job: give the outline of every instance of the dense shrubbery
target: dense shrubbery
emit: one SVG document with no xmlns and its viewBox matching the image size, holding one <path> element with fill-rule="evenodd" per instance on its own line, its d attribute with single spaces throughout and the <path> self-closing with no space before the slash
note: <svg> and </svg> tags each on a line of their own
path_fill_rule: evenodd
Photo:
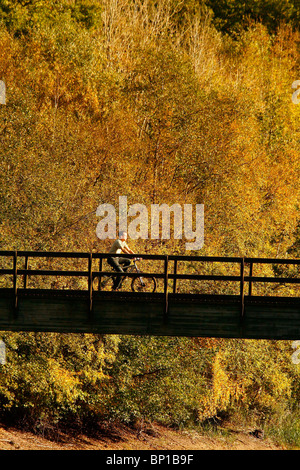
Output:
<svg viewBox="0 0 300 470">
<path fill-rule="evenodd" d="M 244 29 L 236 29 L 240 12 L 229 2 L 219 2 L 218 12 L 209 1 L 198 10 L 198 2 L 152 1 L 17 2 L 0 0 L 0 77 L 7 85 L 7 104 L 0 107 L 0 249 L 91 250 L 107 251 L 108 242 L 96 239 L 96 216 L 83 218 L 103 202 L 117 203 L 119 195 L 128 195 L 128 203 L 205 203 L 205 245 L 200 255 L 299 256 L 299 136 L 300 108 L 291 102 L 291 83 L 299 78 L 299 32 L 294 26 L 299 13 L 293 3 L 271 2 L 278 18 L 287 22 L 273 24 L 266 15 L 267 2 L 254 2 L 258 9 L 250 17 L 260 22 L 244 22 Z M 180 425 L 196 422 L 238 409 L 256 412 L 261 419 L 296 407 L 299 397 L 298 366 L 291 363 L 291 344 L 283 342 L 77 335 L 3 333 L 8 353 L 8 364 L 0 367 L 0 409 L 2 418 L 22 417 L 31 423 L 82 423 L 87 420 L 120 419 L 127 421 L 145 419 Z M 182 241 L 139 241 L 132 242 L 136 251 L 184 253 Z M 225 19 L 229 8 L 234 8 L 230 23 Z"/>
<path fill-rule="evenodd" d="M 102 420 L 115 420 L 130 423 L 145 421 L 155 421 L 168 425 L 183 426 L 199 424 L 210 418 L 235 415 L 236 411 L 255 416 L 257 424 L 283 416 L 289 410 L 297 409 L 299 397 L 298 370 L 291 361 L 291 346 L 285 342 L 200 339 L 153 337 L 76 335 L 17 333 L 5 333 L 4 338 L 7 346 L 8 360 L 6 366 L 1 366 L 0 389 L 2 419 L 11 421 L 16 419 L 37 429 L 51 425 L 84 427 L 88 423 L 98 423 Z"/>
</svg>

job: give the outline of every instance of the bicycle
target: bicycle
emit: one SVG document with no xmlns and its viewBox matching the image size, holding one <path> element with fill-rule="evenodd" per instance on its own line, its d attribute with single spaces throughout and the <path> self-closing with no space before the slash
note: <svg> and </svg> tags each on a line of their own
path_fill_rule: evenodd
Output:
<svg viewBox="0 0 300 470">
<path fill-rule="evenodd" d="M 133 292 L 155 292 L 157 284 L 155 277 L 143 277 L 142 275 L 133 277 L 131 283 L 130 287 Z M 99 284 L 97 289 L 106 291 L 112 291 L 115 284 L 116 276 L 116 271 L 113 271 L 112 274 L 105 274 L 101 275 L 101 288 L 99 289 Z M 141 272 L 136 263 L 136 261 L 140 261 L 140 258 L 136 258 L 132 260 L 131 264 L 123 269 L 124 273 L 131 272 L 136 272 L 140 274 Z M 121 289 L 126 279 L 130 279 L 130 277 L 125 275 L 121 275 L 121 282 L 118 290 Z M 96 290 L 100 275 L 95 277 L 93 284 L 93 289 Z"/>
</svg>

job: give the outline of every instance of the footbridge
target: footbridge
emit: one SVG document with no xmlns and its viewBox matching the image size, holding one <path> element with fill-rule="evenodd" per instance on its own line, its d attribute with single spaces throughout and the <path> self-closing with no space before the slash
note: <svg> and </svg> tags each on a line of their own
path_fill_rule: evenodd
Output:
<svg viewBox="0 0 300 470">
<path fill-rule="evenodd" d="M 300 260 L 284 259 L 150 255 L 143 254 L 139 265 L 143 278 L 156 278 L 156 288 L 154 292 L 131 291 L 131 282 L 126 286 L 125 280 L 121 290 L 113 291 L 103 288 L 103 281 L 110 273 L 106 260 L 108 255 L 104 253 L 38 252 L 27 251 L 0 251 L 0 331 L 42 331 L 46 332 L 151 335 L 268 339 L 300 339 Z M 136 272 L 127 273 L 127 281 L 142 275 Z M 129 258 L 133 255 L 123 255 Z"/>
</svg>

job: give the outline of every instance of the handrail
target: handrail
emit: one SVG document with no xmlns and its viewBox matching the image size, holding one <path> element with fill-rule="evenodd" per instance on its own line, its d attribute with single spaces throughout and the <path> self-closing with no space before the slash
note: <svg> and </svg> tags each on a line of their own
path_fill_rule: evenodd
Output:
<svg viewBox="0 0 300 470">
<path fill-rule="evenodd" d="M 77 252 L 62 252 L 8 251 L 0 251 L 0 256 L 8 257 L 12 257 L 13 261 L 13 268 L 0 268 L 0 275 L 14 275 L 14 281 L 19 276 L 39 275 L 48 276 L 64 276 L 89 277 L 92 266 L 92 260 L 98 259 L 102 260 L 109 257 L 118 257 L 118 254 Z M 170 261 L 174 261 L 174 273 L 168 273 L 168 278 L 174 281 L 186 279 L 187 280 L 205 280 L 228 281 L 235 281 L 240 282 L 240 275 L 229 275 L 181 274 L 177 272 L 178 261 L 215 262 L 244 264 L 244 265 L 250 264 L 250 275 L 243 274 L 243 283 L 262 282 L 289 283 L 293 284 L 300 283 L 300 278 L 285 277 L 253 276 L 253 264 L 279 264 L 300 265 L 300 259 L 281 259 L 229 257 L 200 256 L 162 255 L 156 255 L 146 254 L 136 255 L 122 254 L 122 257 L 126 257 L 130 258 L 137 257 L 150 260 L 160 260 L 164 262 L 164 272 L 141 273 L 146 277 L 166 278 L 166 266 L 170 266 Z M 30 269 L 28 266 L 28 258 L 36 258 L 41 257 L 52 258 L 87 259 L 90 265 L 87 270 L 39 269 Z M 21 257 L 25 257 L 25 269 L 17 268 L 17 259 Z M 102 270 L 92 271 L 92 277 L 99 275 L 109 275 L 112 271 L 104 271 Z M 125 275 L 129 277 L 135 277 L 138 273 L 118 273 L 121 275 Z"/>
<path fill-rule="evenodd" d="M 293 264 L 300 265 L 300 259 L 273 258 L 257 257 L 233 257 L 211 256 L 201 256 L 179 255 L 174 255 L 138 254 L 133 255 L 122 253 L 122 257 L 130 257 L 134 256 L 146 259 L 152 259 L 163 260 L 168 256 L 169 261 L 177 260 L 178 261 L 197 261 L 220 262 L 235 262 L 239 263 L 243 258 L 246 263 L 254 262 L 258 264 L 262 264 L 266 263 L 271 264 Z M 19 250 L 17 252 L 18 256 L 43 257 L 52 257 L 75 258 L 90 258 L 90 252 L 70 252 L 66 251 L 60 252 Z M 117 254 L 93 252 L 92 255 L 93 259 L 106 258 L 112 256 L 120 256 Z M 0 250 L 0 256 L 14 256 L 15 250 Z"/>
<path fill-rule="evenodd" d="M 143 277 L 153 277 L 163 279 L 164 311 L 164 318 L 167 322 L 168 312 L 169 280 L 173 280 L 173 294 L 176 294 L 176 288 L 178 280 L 198 280 L 221 281 L 231 281 L 240 283 L 239 293 L 241 309 L 241 328 L 243 324 L 244 314 L 245 286 L 247 282 L 249 285 L 248 296 L 252 296 L 252 283 L 257 282 L 300 284 L 300 277 L 253 276 L 253 267 L 258 264 L 295 265 L 300 265 L 300 259 L 272 259 L 264 258 L 197 256 L 140 254 L 131 255 L 122 253 L 122 257 L 132 258 L 139 257 L 143 259 L 163 261 L 163 272 L 154 272 L 148 273 L 142 272 Z M 14 295 L 14 314 L 17 315 L 18 305 L 18 277 L 23 275 L 24 281 L 24 289 L 27 290 L 27 281 L 29 276 L 74 276 L 87 277 L 88 282 L 89 304 L 89 318 L 92 319 L 93 305 L 93 281 L 96 276 L 111 275 L 111 271 L 103 271 L 102 264 L 103 259 L 110 257 L 118 257 L 118 254 L 100 253 L 72 252 L 55 252 L 13 251 L 1 250 L 0 257 L 11 257 L 13 262 L 12 268 L 0 268 L 0 275 L 11 275 L 13 282 L 12 288 Z M 240 275 L 233 275 L 179 274 L 177 271 L 179 261 L 198 262 L 209 262 L 236 263 L 240 268 Z M 88 263 L 87 270 L 29 269 L 29 258 L 47 258 L 86 259 Z M 134 272 L 129 273 L 125 272 L 121 272 L 117 274 L 121 276 L 135 277 L 141 274 Z M 18 258 L 25 258 L 25 269 L 18 268 Z M 93 260 L 99 259 L 99 270 L 93 272 Z M 249 264 L 250 270 L 249 276 L 245 274 L 245 266 Z M 174 265 L 173 272 L 169 272 L 169 266 L 172 261 Z"/>
</svg>

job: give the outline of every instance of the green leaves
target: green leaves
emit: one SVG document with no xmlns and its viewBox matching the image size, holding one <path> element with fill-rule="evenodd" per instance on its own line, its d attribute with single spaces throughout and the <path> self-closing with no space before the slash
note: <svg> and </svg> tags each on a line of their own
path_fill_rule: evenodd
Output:
<svg viewBox="0 0 300 470">
<path fill-rule="evenodd" d="M 268 27 L 270 34 L 278 28 L 282 22 L 289 22 L 297 27 L 299 23 L 297 21 L 299 17 L 298 5 L 296 1 L 282 0 L 255 0 L 247 1 L 223 0 L 216 2 L 211 0 L 207 0 L 206 3 L 213 11 L 216 24 L 223 32 L 234 34 L 241 31 L 241 29 L 247 27 L 250 21 L 256 21 L 261 22 Z"/>
<path fill-rule="evenodd" d="M 90 29 L 99 25 L 99 19 L 101 12 L 101 8 L 98 1 L 83 0 L 80 2 L 72 2 L 57 0 L 52 1 L 46 0 L 31 0 L 27 1 L 1 0 L 0 7 L 1 19 L 5 26 L 17 36 L 29 34 L 35 29 L 40 27 L 43 28 L 71 18 L 78 27 Z"/>
<path fill-rule="evenodd" d="M 100 337 L 93 335 L 64 335 L 40 333 L 7 333 L 3 336 L 7 349 L 8 361 L 6 367 L 1 367 L 0 382 L 0 406 L 2 413 L 7 414 L 19 411 L 20 418 L 23 413 L 32 423 L 42 417 L 45 421 L 52 420 L 63 421 L 66 415 L 73 416 L 78 415 L 78 419 L 86 413 L 93 414 L 95 409 L 99 411 L 101 390 L 106 378 L 106 370 L 114 359 L 117 351 L 118 338 Z"/>
</svg>

